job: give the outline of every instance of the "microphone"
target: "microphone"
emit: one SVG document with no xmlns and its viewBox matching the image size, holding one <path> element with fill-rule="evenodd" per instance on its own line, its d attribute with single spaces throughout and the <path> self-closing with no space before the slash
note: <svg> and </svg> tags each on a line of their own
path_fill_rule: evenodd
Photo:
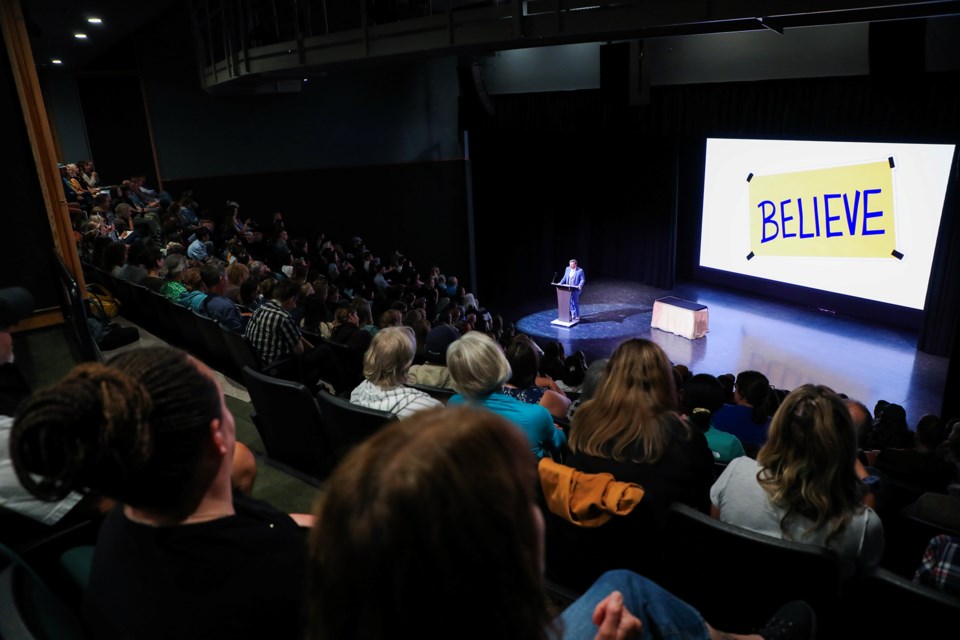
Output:
<svg viewBox="0 0 960 640">
<path fill-rule="evenodd" d="M 552 284 L 555 283 L 556 279 L 556 276 L 558 272 L 554 272 L 553 277 L 552 275 L 551 282 Z"/>
</svg>

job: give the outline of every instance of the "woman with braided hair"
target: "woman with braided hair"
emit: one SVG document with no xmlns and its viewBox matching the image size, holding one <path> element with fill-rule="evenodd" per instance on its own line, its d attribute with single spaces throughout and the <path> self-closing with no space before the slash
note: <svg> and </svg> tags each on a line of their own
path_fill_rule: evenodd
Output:
<svg viewBox="0 0 960 640">
<path fill-rule="evenodd" d="M 231 490 L 235 437 L 234 420 L 209 369 L 185 353 L 167 348 L 150 348 L 123 353 L 106 364 L 90 363 L 76 366 L 63 380 L 32 395 L 23 405 L 11 432 L 11 453 L 20 482 L 39 498 L 59 499 L 72 490 L 101 493 L 120 503 L 106 518 L 100 530 L 83 613 L 95 637 L 169 638 L 174 637 L 298 637 L 305 544 L 294 519 Z"/>
</svg>

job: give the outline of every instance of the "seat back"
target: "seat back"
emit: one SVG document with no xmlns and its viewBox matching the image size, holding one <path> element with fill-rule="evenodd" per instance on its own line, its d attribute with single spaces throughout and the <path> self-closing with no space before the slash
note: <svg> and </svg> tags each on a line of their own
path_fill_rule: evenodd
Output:
<svg viewBox="0 0 960 640">
<path fill-rule="evenodd" d="M 220 325 L 223 341 L 237 369 L 241 370 L 245 367 L 249 367 L 255 371 L 261 371 L 262 367 L 260 360 L 245 336 Z"/>
<path fill-rule="evenodd" d="M 200 334 L 200 330 L 192 310 L 188 307 L 178 304 L 171 304 L 171 314 L 179 329 L 179 333 L 182 340 L 182 345 L 192 353 L 196 354 L 201 357 L 205 349 L 204 340 Z"/>
<path fill-rule="evenodd" d="M 722 522 L 685 505 L 675 503 L 670 507 L 664 539 L 669 579 L 664 586 L 699 610 L 713 626 L 731 631 L 759 628 L 784 603 L 797 599 L 806 600 L 824 620 L 832 616 L 840 593 L 841 563 L 834 553 L 822 547 L 779 539 Z"/>
<path fill-rule="evenodd" d="M 24 640 L 53 638 L 82 639 L 87 636 L 78 618 L 42 580 L 11 551 L 0 545 L 0 638 L 20 639 Z"/>
<path fill-rule="evenodd" d="M 928 587 L 916 584 L 885 569 L 877 568 L 867 572 L 845 585 L 839 606 L 836 627 L 836 637 L 938 638 L 955 636 L 960 615 L 960 599 Z"/>
<path fill-rule="evenodd" d="M 642 500 L 628 515 L 616 516 L 601 526 L 592 528 L 580 527 L 553 513 L 548 508 L 541 484 L 538 481 L 536 493 L 545 523 L 545 574 L 547 579 L 572 591 L 584 593 L 606 570 L 629 569 L 658 582 L 663 570 L 662 532 L 650 501 Z"/>
<path fill-rule="evenodd" d="M 321 479 L 328 475 L 333 465 L 333 451 L 322 430 L 320 413 L 317 403 L 307 388 L 300 383 L 277 379 L 263 374 L 245 365 L 242 371 L 243 378 L 256 412 L 255 424 L 269 457 L 310 476 Z"/>
<path fill-rule="evenodd" d="M 449 400 L 456 392 L 451 389 L 447 389 L 428 385 L 416 384 L 408 384 L 406 386 L 420 390 L 427 394 L 431 397 L 445 404 L 449 401 Z"/>
<path fill-rule="evenodd" d="M 166 336 L 168 340 L 177 344 L 183 344 L 184 340 L 179 324 L 174 314 L 175 312 L 173 307 L 178 306 L 162 294 L 145 286 L 140 285 L 136 285 L 136 289 L 139 295 L 143 296 L 150 301 L 150 307 L 156 314 L 156 321 L 162 335 Z M 143 291 L 147 293 L 140 293 Z"/>
<path fill-rule="evenodd" d="M 233 367 L 233 358 L 224 339 L 223 332 L 220 330 L 219 323 L 215 320 L 193 310 L 196 324 L 205 347 L 205 352 L 212 362 L 221 367 L 225 366 L 229 367 Z"/>
<path fill-rule="evenodd" d="M 389 412 L 361 407 L 321 390 L 317 395 L 317 402 L 320 408 L 322 428 L 337 460 L 341 459 L 350 449 L 375 433 L 387 423 L 396 419 L 395 415 Z"/>
</svg>

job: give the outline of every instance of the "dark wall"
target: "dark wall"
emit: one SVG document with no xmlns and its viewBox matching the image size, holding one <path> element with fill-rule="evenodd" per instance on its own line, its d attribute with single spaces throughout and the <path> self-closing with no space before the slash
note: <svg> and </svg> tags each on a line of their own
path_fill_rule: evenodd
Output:
<svg viewBox="0 0 960 640">
<path fill-rule="evenodd" d="M 56 294 L 58 282 L 52 269 L 51 255 L 53 242 L 40 184 L 5 43 L 0 41 L 0 113 L 5 114 L 2 137 L 2 147 L 6 156 L 4 206 L 5 231 L 0 236 L 0 287 L 23 286 L 34 295 L 35 309 L 51 308 L 60 305 Z"/>
<path fill-rule="evenodd" d="M 309 76 L 307 82 L 292 77 L 297 93 L 276 93 L 276 83 L 251 81 L 217 95 L 204 91 L 200 84 L 190 18 L 185 6 L 177 6 L 157 17 L 136 35 L 136 56 L 144 82 L 163 177 L 170 180 L 264 172 L 295 171 L 328 167 L 379 165 L 458 159 L 463 156 L 457 132 L 457 80 L 455 59 L 441 59 L 363 69 L 333 70 Z"/>
<path fill-rule="evenodd" d="M 145 174 L 149 184 L 157 184 L 146 113 L 142 96 L 139 76 L 134 73 L 101 77 L 85 77 L 79 83 L 79 93 L 91 151 L 101 183 L 105 185 L 119 184 L 134 174 Z"/>
</svg>

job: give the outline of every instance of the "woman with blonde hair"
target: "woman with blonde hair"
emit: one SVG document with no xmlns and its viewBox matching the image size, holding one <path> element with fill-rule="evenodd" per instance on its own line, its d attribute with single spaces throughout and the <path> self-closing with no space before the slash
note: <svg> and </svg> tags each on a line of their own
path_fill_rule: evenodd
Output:
<svg viewBox="0 0 960 640">
<path fill-rule="evenodd" d="M 574 454 L 567 464 L 587 473 L 610 472 L 617 480 L 638 483 L 646 489 L 644 504 L 652 513 L 658 523 L 662 521 L 670 504 L 677 500 L 706 512 L 709 508 L 709 491 L 713 478 L 713 458 L 702 432 L 691 428 L 677 413 L 677 397 L 671 363 L 661 348 L 650 340 L 632 339 L 621 344 L 611 356 L 603 379 L 593 398 L 578 409 L 572 420 L 569 445 Z"/>
<path fill-rule="evenodd" d="M 407 372 L 412 364 L 415 351 L 415 340 L 411 327 L 390 327 L 377 332 L 364 356 L 363 363 L 364 380 L 351 393 L 350 400 L 353 404 L 393 413 L 402 418 L 424 409 L 439 407 L 443 404 L 420 390 L 405 386 Z"/>
<path fill-rule="evenodd" d="M 767 535 L 826 547 L 832 550 L 853 569 L 877 565 L 884 548 L 883 529 L 878 516 L 863 503 L 864 489 L 855 471 L 857 451 L 856 434 L 847 408 L 842 399 L 828 387 L 806 384 L 789 394 L 774 416 L 766 445 L 759 452 L 757 461 L 744 457 L 732 461 L 711 489 L 712 513 L 718 519 Z"/>
</svg>

